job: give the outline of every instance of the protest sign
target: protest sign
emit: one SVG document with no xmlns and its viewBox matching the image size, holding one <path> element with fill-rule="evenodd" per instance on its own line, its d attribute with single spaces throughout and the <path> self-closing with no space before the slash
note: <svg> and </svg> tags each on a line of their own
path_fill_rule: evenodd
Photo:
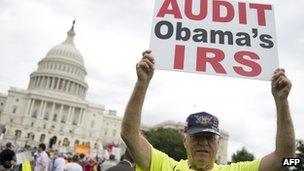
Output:
<svg viewBox="0 0 304 171">
<path fill-rule="evenodd" d="M 75 144 L 74 147 L 74 152 L 79 154 L 83 153 L 84 154 L 89 154 L 91 149 L 90 150 L 90 146 L 88 145 Z"/>
<path fill-rule="evenodd" d="M 200 73 L 225 76 L 265 80 L 270 80 L 275 69 L 279 67 L 275 31 L 274 10 L 272 5 L 268 4 L 260 4 L 256 3 L 218 0 L 156 0 L 155 4 L 150 43 L 150 48 L 155 59 L 155 69 Z"/>
</svg>

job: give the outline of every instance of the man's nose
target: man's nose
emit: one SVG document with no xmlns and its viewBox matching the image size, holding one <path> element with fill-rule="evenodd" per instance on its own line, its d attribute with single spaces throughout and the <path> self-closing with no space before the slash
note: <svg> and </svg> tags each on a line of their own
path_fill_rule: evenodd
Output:
<svg viewBox="0 0 304 171">
<path fill-rule="evenodd" d="M 203 145 L 207 145 L 208 143 L 208 141 L 206 137 L 200 137 L 198 141 L 198 144 Z"/>
</svg>

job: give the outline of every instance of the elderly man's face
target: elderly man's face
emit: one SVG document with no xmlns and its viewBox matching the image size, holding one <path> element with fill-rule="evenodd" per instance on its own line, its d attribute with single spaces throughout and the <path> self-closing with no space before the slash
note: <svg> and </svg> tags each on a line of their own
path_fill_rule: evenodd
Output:
<svg viewBox="0 0 304 171">
<path fill-rule="evenodd" d="M 193 169 L 210 169 L 212 168 L 216 158 L 216 154 L 218 149 L 219 143 L 219 136 L 213 133 L 201 133 L 193 135 L 189 135 L 188 133 L 185 133 L 184 140 L 184 145 L 186 149 L 188 158 L 189 164 Z"/>
</svg>

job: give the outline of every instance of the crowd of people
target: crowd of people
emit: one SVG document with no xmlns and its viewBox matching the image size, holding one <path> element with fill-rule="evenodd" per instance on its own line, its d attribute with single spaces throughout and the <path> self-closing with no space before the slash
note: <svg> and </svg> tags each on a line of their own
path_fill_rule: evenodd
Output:
<svg viewBox="0 0 304 171">
<path fill-rule="evenodd" d="M 30 152 L 32 158 L 28 160 L 28 164 L 29 165 L 25 166 L 26 162 L 17 163 L 16 150 L 14 150 L 12 143 L 8 142 L 5 147 L 1 147 L 0 158 L 0 171 L 114 171 L 123 170 L 130 171 L 134 170 L 135 165 L 132 159 L 127 150 L 122 156 L 115 156 L 114 154 L 110 154 L 108 160 L 104 157 L 94 156 L 94 157 L 87 154 L 80 153 L 80 154 L 69 152 L 65 153 L 61 153 L 56 150 L 47 150 L 46 145 L 42 143 L 37 147 L 32 148 L 26 147 L 21 151 Z"/>
</svg>

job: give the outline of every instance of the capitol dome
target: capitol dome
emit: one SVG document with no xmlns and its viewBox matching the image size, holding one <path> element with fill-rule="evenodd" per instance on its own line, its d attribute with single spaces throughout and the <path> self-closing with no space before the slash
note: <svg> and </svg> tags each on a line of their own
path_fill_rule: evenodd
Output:
<svg viewBox="0 0 304 171">
<path fill-rule="evenodd" d="M 65 41 L 49 50 L 47 54 L 38 64 L 38 69 L 30 75 L 30 83 L 28 89 L 37 90 L 42 90 L 59 92 L 84 99 L 88 88 L 88 85 L 85 80 L 85 76 L 88 75 L 84 66 L 84 62 L 81 53 L 76 48 L 74 41 L 75 32 L 74 31 L 74 26 L 75 22 L 74 20 L 72 27 L 67 33 L 67 37 Z"/>
</svg>

